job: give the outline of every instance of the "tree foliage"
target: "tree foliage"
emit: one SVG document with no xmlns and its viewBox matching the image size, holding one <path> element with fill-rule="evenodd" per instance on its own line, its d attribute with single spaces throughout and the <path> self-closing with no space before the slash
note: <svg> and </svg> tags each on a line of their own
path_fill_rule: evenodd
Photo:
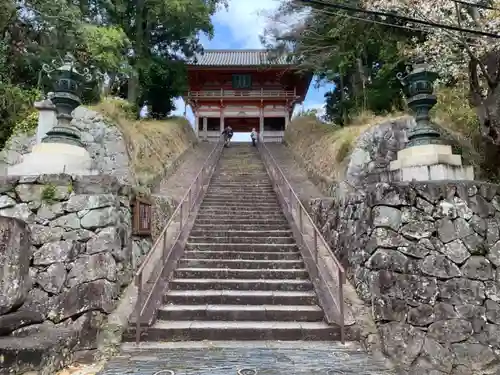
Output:
<svg viewBox="0 0 500 375">
<path fill-rule="evenodd" d="M 320 80 L 335 83 L 335 90 L 326 94 L 326 117 L 340 125 L 348 124 L 351 117 L 358 112 L 368 110 L 377 113 L 383 113 L 402 106 L 400 86 L 395 74 L 405 69 L 406 60 L 401 52 L 402 46 L 411 42 L 411 38 L 420 39 L 421 33 L 400 28 L 397 20 L 390 20 L 395 26 L 373 23 L 371 17 L 354 17 L 344 11 L 334 11 L 322 5 L 311 7 L 297 1 L 284 1 L 279 9 L 272 17 L 263 39 L 267 47 L 278 54 L 287 54 L 289 58 L 298 62 L 303 69 L 313 71 Z M 360 6 L 357 2 L 349 1 L 349 5 Z"/>
<path fill-rule="evenodd" d="M 46 78 L 42 72 L 42 64 L 61 59 L 68 52 L 72 53 L 82 65 L 98 69 L 108 78 L 104 89 L 109 93 L 127 98 L 136 107 L 147 101 L 151 106 L 153 117 L 166 117 L 174 108 L 172 99 L 184 92 L 186 85 L 186 77 L 183 62 L 203 49 L 198 38 L 201 32 L 211 37 L 213 30 L 210 17 L 220 6 L 226 5 L 224 0 L 50 0 L 0 0 L 0 112 L 0 148 L 9 136 L 13 128 L 23 115 L 24 111 L 31 111 L 35 92 L 48 90 Z M 97 101 L 103 93 L 101 85 L 97 83 L 82 95 L 85 102 Z"/>
</svg>

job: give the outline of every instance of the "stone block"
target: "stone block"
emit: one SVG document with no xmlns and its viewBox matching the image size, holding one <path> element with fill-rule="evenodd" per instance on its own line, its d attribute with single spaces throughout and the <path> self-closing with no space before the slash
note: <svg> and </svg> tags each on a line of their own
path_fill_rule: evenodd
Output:
<svg viewBox="0 0 500 375">
<path fill-rule="evenodd" d="M 22 374 L 33 371 L 40 375 L 52 375 L 56 374 L 58 370 L 70 364 L 73 356 L 72 351 L 78 341 L 78 334 L 77 330 L 52 327 L 44 325 L 29 335 L 20 337 L 12 336 L 0 337 L 0 353 L 1 363 L 0 374 Z M 9 373 L 1 372 L 4 369 L 8 369 Z"/>
<path fill-rule="evenodd" d="M 21 305 L 26 297 L 29 289 L 31 285 L 29 277 L 30 254 L 31 254 L 30 232 L 27 224 L 18 219 L 3 217 L 0 216 L 0 314 L 4 314 Z"/>
</svg>

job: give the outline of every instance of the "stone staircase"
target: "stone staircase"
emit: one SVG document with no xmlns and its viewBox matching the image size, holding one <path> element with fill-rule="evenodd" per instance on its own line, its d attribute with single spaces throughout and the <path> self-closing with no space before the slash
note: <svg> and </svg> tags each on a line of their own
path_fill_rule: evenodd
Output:
<svg viewBox="0 0 500 375">
<path fill-rule="evenodd" d="M 234 145 L 224 150 L 197 216 L 186 246 L 185 252 L 172 276 L 156 321 L 147 331 L 142 340 L 147 341 L 224 340 L 337 340 L 341 337 L 339 327 L 326 324 L 311 282 L 287 221 L 282 211 L 263 163 L 256 148 L 246 145 Z"/>
</svg>

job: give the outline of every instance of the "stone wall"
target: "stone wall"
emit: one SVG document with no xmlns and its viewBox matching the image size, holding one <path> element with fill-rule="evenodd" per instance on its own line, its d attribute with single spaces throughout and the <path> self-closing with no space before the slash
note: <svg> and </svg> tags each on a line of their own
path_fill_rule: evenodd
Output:
<svg viewBox="0 0 500 375">
<path fill-rule="evenodd" d="M 97 112 L 81 106 L 74 110 L 72 124 L 80 131 L 81 139 L 90 155 L 93 162 L 93 168 L 103 174 L 114 176 L 122 183 L 128 184 L 132 183 L 129 168 L 129 158 L 126 145 L 122 133 L 118 127 L 107 123 L 103 115 Z M 22 155 L 29 153 L 36 142 L 36 134 L 16 134 L 11 137 L 6 146 L 0 153 L 0 172 L 6 172 L 7 166 L 17 164 L 22 161 Z"/>
<path fill-rule="evenodd" d="M 73 350 L 92 349 L 96 347 L 96 335 L 109 314 L 114 310 L 123 288 L 130 283 L 134 271 L 151 247 L 151 240 L 138 238 L 134 240 L 131 234 L 130 186 L 121 184 L 116 177 L 102 176 L 85 176 L 73 178 L 67 175 L 44 175 L 30 178 L 4 177 L 0 179 L 0 234 L 6 239 L 9 233 L 24 233 L 22 229 L 24 225 L 26 234 L 11 237 L 11 244 L 0 249 L 0 357 L 6 357 L 13 373 L 26 364 L 12 360 L 16 346 L 20 350 L 29 344 L 19 344 L 19 337 L 28 337 L 42 333 L 38 341 L 54 342 L 53 336 L 62 332 L 77 332 L 76 337 L 64 335 L 61 340 Z M 13 226 L 11 218 L 18 219 Z M 44 362 L 46 368 L 52 368 Z"/>
<path fill-rule="evenodd" d="M 376 184 L 341 199 L 318 199 L 311 202 L 315 220 L 331 247 L 347 269 L 349 279 L 355 286 L 360 297 L 371 306 L 373 318 L 377 324 L 383 351 L 400 369 L 399 374 L 409 369 L 411 374 L 455 375 L 498 374 L 500 370 L 500 244 L 500 186 L 475 182 L 450 182 L 446 183 Z"/>
</svg>

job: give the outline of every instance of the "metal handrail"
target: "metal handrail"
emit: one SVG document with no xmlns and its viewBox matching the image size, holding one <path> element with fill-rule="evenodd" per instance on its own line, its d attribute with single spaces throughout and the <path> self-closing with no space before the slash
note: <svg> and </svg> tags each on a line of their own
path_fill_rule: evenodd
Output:
<svg viewBox="0 0 500 375">
<path fill-rule="evenodd" d="M 346 282 L 345 270 L 342 265 L 338 260 L 325 239 L 317 227 L 288 180 L 279 165 L 261 137 L 258 147 L 261 151 L 265 164 L 270 176 L 281 194 L 287 206 L 288 211 L 295 221 L 294 212 L 294 205 L 296 212 L 298 209 L 298 227 L 300 234 L 300 241 L 302 245 L 307 247 L 310 252 L 314 255 L 316 267 L 318 274 L 323 273 L 319 265 L 319 255 L 318 240 L 320 241 L 330 257 L 336 270 L 338 283 L 336 293 L 332 290 L 331 285 L 327 283 L 329 287 L 326 288 L 337 308 L 337 318 L 341 331 L 341 341 L 344 342 L 344 332 L 345 328 L 344 319 L 344 297 L 343 286 Z M 304 218 L 308 221 L 308 225 L 313 230 L 312 239 L 312 247 L 304 237 L 308 234 L 304 232 L 305 225 Z M 331 275 L 323 275 L 323 279 Z M 282 183 L 278 183 L 278 178 Z"/>
<path fill-rule="evenodd" d="M 216 165 L 224 145 L 221 137 L 208 156 L 205 162 L 190 185 L 174 211 L 146 257 L 137 271 L 134 276 L 135 280 L 135 284 L 138 289 L 138 293 L 136 305 L 136 343 L 140 343 L 141 325 L 141 319 L 150 301 L 156 287 L 163 275 L 165 267 L 175 245 L 178 242 L 188 218 L 202 191 L 206 181 L 211 175 Z M 149 283 L 152 273 L 158 265 L 160 259 L 162 263 L 158 274 L 152 283 L 151 288 L 145 299 L 143 298 L 144 288 L 145 284 Z M 167 251 L 168 232 L 175 224 L 178 224 L 177 230 L 173 234 L 173 241 Z"/>
</svg>

